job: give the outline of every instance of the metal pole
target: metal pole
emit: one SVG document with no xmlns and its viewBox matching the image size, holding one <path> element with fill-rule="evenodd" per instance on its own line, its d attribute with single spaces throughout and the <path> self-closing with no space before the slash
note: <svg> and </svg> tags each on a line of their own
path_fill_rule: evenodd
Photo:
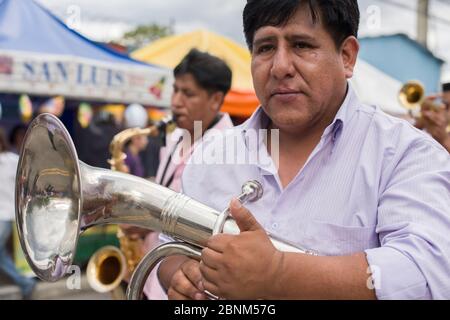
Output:
<svg viewBox="0 0 450 320">
<path fill-rule="evenodd" d="M 426 48 L 428 47 L 428 24 L 429 4 L 429 0 L 418 0 L 417 17 L 417 41 L 421 44 Z"/>
</svg>

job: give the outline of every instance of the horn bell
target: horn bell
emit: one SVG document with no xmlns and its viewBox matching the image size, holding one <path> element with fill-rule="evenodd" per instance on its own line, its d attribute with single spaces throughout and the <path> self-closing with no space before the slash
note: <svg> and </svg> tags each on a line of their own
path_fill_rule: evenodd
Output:
<svg viewBox="0 0 450 320">
<path fill-rule="evenodd" d="M 125 277 L 126 269 L 126 260 L 124 254 L 119 249 L 114 246 L 106 246 L 96 251 L 89 261 L 86 272 L 88 282 L 95 291 L 104 293 L 115 290 L 120 284 Z"/>
<path fill-rule="evenodd" d="M 43 113 L 33 121 L 26 133 L 21 151 L 16 177 L 15 196 L 16 220 L 20 242 L 26 258 L 34 273 L 44 281 L 56 281 L 64 276 L 72 264 L 76 250 L 79 233 L 81 198 L 81 187 L 80 170 L 77 153 L 69 134 L 58 118 Z"/>
<path fill-rule="evenodd" d="M 425 89 L 423 84 L 418 81 L 414 80 L 408 82 L 403 85 L 399 92 L 398 97 L 399 101 L 403 107 L 409 110 L 413 110 L 420 109 L 420 105 L 425 98 Z"/>
</svg>

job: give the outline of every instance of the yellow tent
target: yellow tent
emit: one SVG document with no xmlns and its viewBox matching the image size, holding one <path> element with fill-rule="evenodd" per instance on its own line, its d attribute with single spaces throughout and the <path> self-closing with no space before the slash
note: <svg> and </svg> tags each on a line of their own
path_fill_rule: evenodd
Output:
<svg viewBox="0 0 450 320">
<path fill-rule="evenodd" d="M 228 112 L 232 115 L 242 117 L 249 117 L 259 104 L 253 89 L 250 67 L 251 56 L 247 49 L 224 37 L 204 30 L 200 30 L 188 33 L 166 37 L 158 40 L 144 47 L 133 52 L 132 57 L 139 60 L 158 65 L 174 68 L 189 51 L 193 48 L 208 52 L 213 55 L 217 56 L 227 62 L 231 69 L 233 74 L 232 87 L 229 93 L 226 97 L 222 110 Z"/>
</svg>

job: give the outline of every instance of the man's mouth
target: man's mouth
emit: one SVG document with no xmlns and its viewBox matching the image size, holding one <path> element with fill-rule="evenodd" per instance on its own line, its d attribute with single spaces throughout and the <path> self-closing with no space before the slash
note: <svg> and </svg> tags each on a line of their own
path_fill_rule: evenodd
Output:
<svg viewBox="0 0 450 320">
<path fill-rule="evenodd" d="M 186 117 L 186 114 L 180 113 L 176 113 L 172 112 L 172 115 L 175 120 L 177 120 L 181 118 Z"/>
<path fill-rule="evenodd" d="M 272 91 L 269 99 L 273 99 L 281 103 L 290 103 L 296 101 L 301 94 L 302 96 L 303 92 L 302 91 L 293 89 L 288 89 L 282 88 L 284 89 L 277 89 Z"/>
<path fill-rule="evenodd" d="M 272 91 L 270 96 L 272 97 L 277 96 L 286 96 L 302 94 L 302 92 L 298 90 L 292 89 L 277 89 Z"/>
</svg>

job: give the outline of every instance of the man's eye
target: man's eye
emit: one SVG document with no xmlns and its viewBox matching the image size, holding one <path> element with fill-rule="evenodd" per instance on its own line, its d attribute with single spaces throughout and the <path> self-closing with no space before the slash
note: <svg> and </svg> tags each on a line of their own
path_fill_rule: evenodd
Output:
<svg viewBox="0 0 450 320">
<path fill-rule="evenodd" d="M 258 47 L 256 51 L 258 54 L 265 53 L 270 51 L 275 47 L 272 45 L 263 45 L 259 47 Z"/>
<path fill-rule="evenodd" d="M 304 42 L 298 42 L 294 44 L 294 47 L 297 49 L 301 49 L 309 48 L 313 47 L 309 44 Z"/>
</svg>

